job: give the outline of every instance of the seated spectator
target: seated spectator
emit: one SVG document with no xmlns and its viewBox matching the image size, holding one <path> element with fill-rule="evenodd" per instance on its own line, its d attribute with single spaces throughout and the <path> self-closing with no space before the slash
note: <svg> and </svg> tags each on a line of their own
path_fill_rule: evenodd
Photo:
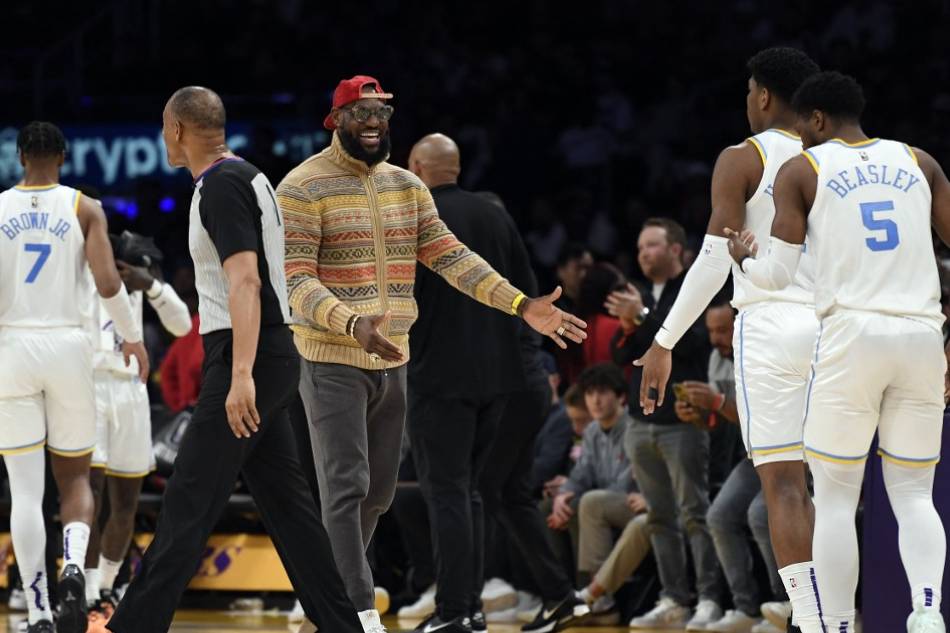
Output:
<svg viewBox="0 0 950 633">
<path fill-rule="evenodd" d="M 620 319 L 608 313 L 607 304 L 609 295 L 616 289 L 625 287 L 626 281 L 619 269 L 608 263 L 602 262 L 595 265 L 586 275 L 581 285 L 576 314 L 587 322 L 587 339 L 580 345 L 583 356 L 583 366 L 588 367 L 601 363 L 612 361 L 613 355 L 612 340 L 620 328 Z"/>
<path fill-rule="evenodd" d="M 767 524 L 767 512 L 759 478 L 750 460 L 744 458 L 734 467 L 708 510 L 707 521 L 719 561 L 725 574 L 735 609 L 727 611 L 721 619 L 707 626 L 705 630 L 735 633 L 749 633 L 761 623 L 758 585 L 753 573 L 753 557 L 746 531 L 747 526 L 754 529 L 754 535 L 769 574 L 770 582 L 775 598 L 783 603 L 787 599 L 772 551 Z M 727 299 L 720 295 L 706 311 L 705 320 L 713 350 L 710 355 L 708 383 L 686 381 L 678 391 L 675 409 L 677 416 L 684 422 L 712 428 L 720 421 L 737 424 L 739 419 L 736 400 L 733 352 L 734 312 Z"/>
<path fill-rule="evenodd" d="M 166 405 L 175 413 L 194 406 L 197 400 L 201 384 L 201 370 L 204 358 L 204 350 L 199 332 L 199 315 L 195 312 L 192 317 L 192 327 L 188 334 L 175 340 L 170 347 L 160 367 L 160 380 L 162 395 Z"/>
<path fill-rule="evenodd" d="M 605 540 L 599 525 L 591 524 L 591 534 L 584 539 L 584 519 L 600 519 L 612 514 L 605 509 L 619 504 L 626 506 L 628 494 L 635 489 L 623 443 L 630 418 L 624 406 L 627 385 L 622 373 L 615 365 L 604 363 L 587 368 L 580 376 L 577 385 L 583 392 L 587 409 L 595 421 L 586 428 L 583 434 L 580 458 L 550 504 L 547 523 L 553 532 L 569 532 L 572 546 L 581 549 L 578 559 L 578 567 L 581 571 L 597 569 L 612 547 L 612 537 Z M 623 528 L 632 514 L 615 527 Z"/>
<path fill-rule="evenodd" d="M 580 457 L 581 443 L 584 432 L 592 420 L 586 406 L 583 392 L 577 385 L 573 385 L 550 413 L 535 442 L 535 453 L 531 476 L 532 490 L 539 496 L 553 496 L 567 480 L 567 476 Z"/>
</svg>

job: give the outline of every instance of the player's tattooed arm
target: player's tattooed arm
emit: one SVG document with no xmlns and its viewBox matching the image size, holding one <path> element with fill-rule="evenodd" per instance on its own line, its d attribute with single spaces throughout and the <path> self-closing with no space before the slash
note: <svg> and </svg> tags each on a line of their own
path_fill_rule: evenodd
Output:
<svg viewBox="0 0 950 633">
<path fill-rule="evenodd" d="M 950 246 L 950 183 L 945 173 L 938 162 L 928 153 L 917 148 L 912 148 L 917 157 L 920 168 L 923 172 L 930 186 L 932 195 L 932 225 L 943 243 Z"/>
</svg>

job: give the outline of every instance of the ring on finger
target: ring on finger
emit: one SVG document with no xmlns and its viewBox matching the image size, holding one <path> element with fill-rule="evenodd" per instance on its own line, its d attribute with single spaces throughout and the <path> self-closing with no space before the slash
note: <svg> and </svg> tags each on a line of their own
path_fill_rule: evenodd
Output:
<svg viewBox="0 0 950 633">
<path fill-rule="evenodd" d="M 370 359 L 374 362 L 378 362 L 381 358 L 379 354 L 374 352 L 369 354 Z"/>
<path fill-rule="evenodd" d="M 563 336 L 566 330 L 565 326 L 561 325 L 556 331 L 556 332 L 559 336 Z"/>
</svg>

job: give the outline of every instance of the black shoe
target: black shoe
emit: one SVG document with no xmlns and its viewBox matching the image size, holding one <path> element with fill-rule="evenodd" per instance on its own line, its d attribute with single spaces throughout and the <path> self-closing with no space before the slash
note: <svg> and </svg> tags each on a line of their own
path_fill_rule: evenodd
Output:
<svg viewBox="0 0 950 633">
<path fill-rule="evenodd" d="M 48 620 L 43 619 L 27 627 L 27 633 L 54 633 L 53 623 Z"/>
<path fill-rule="evenodd" d="M 522 627 L 521 631 L 539 633 L 549 633 L 562 630 L 571 626 L 579 619 L 590 613 L 590 608 L 576 591 L 572 591 L 568 596 L 559 602 L 544 604 L 533 622 Z"/>
<path fill-rule="evenodd" d="M 60 578 L 58 589 L 58 594 L 60 602 L 60 610 L 56 625 L 56 633 L 85 633 L 88 625 L 87 608 L 85 597 L 85 580 L 82 572 L 77 565 L 71 564 L 66 566 Z"/>
<path fill-rule="evenodd" d="M 469 633 L 473 632 L 471 620 L 468 616 L 462 616 L 449 620 L 442 620 L 438 615 L 434 613 L 421 622 L 414 631 L 421 633 Z"/>
<path fill-rule="evenodd" d="M 485 633 L 487 630 L 487 624 L 484 612 L 478 611 L 471 616 L 471 630 L 475 633 Z"/>
<path fill-rule="evenodd" d="M 792 623 L 792 616 L 788 617 L 786 633 L 801 633 L 801 629 Z"/>
</svg>

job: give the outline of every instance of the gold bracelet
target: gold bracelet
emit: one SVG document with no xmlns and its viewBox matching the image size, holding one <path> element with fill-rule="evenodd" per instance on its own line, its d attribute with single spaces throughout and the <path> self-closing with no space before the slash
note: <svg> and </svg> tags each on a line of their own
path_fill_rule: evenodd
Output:
<svg viewBox="0 0 950 633">
<path fill-rule="evenodd" d="M 523 293 L 519 293 L 515 298 L 512 303 L 511 308 L 511 314 L 518 316 L 518 309 L 522 302 L 526 299 L 526 295 Z"/>
</svg>

